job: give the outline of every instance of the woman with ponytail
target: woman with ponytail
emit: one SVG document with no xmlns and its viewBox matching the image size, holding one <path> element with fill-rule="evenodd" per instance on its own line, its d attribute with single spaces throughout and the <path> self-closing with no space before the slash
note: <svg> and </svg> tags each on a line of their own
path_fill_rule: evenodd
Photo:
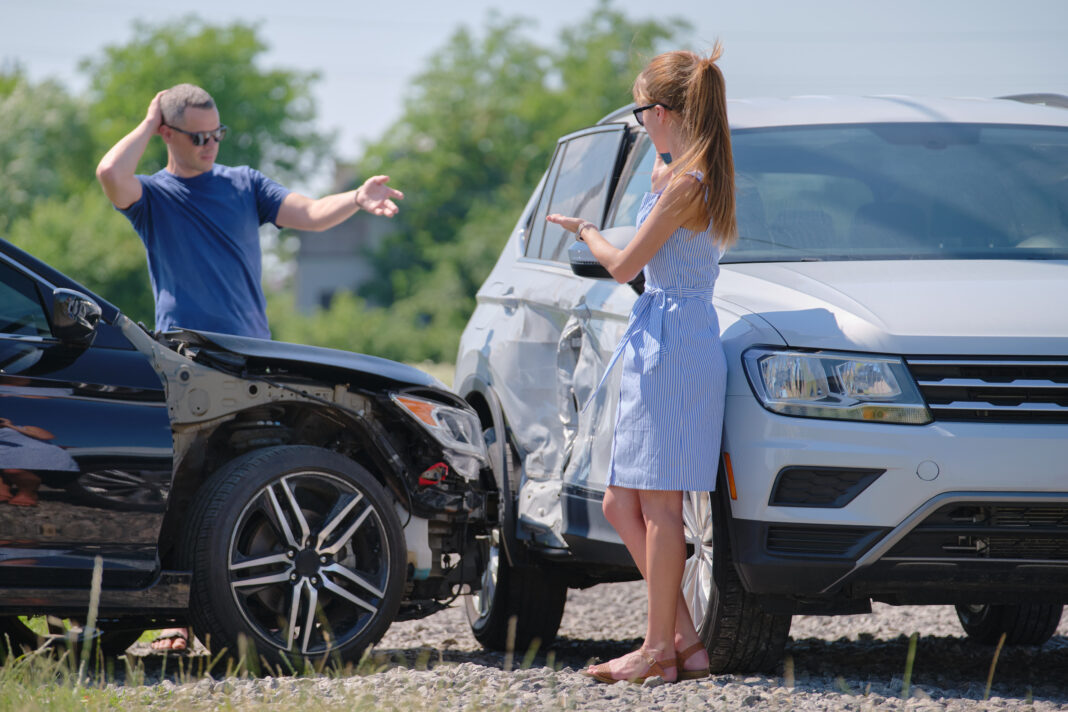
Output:
<svg viewBox="0 0 1068 712">
<path fill-rule="evenodd" d="M 590 222 L 554 214 L 546 218 L 574 233 L 618 282 L 628 282 L 643 270 L 647 286 L 633 309 L 628 327 L 605 373 L 622 361 L 619 402 L 604 511 L 626 545 L 647 583 L 648 617 L 645 641 L 639 650 L 584 671 L 601 682 L 642 681 L 656 674 L 669 681 L 707 677 L 710 663 L 680 592 L 686 550 L 682 518 L 683 491 L 714 491 L 719 461 L 727 369 L 712 297 L 722 251 L 736 239 L 733 164 L 726 110 L 724 78 L 716 63 L 722 52 L 718 42 L 709 58 L 681 50 L 655 56 L 633 83 L 634 115 L 645 128 L 658 154 L 651 189 L 639 209 L 637 234 L 623 250 L 615 249 Z"/>
</svg>

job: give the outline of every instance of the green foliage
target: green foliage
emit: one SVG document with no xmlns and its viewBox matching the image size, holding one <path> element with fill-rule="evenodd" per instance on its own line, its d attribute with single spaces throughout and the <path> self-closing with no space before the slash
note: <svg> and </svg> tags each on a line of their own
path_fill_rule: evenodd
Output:
<svg viewBox="0 0 1068 712">
<path fill-rule="evenodd" d="M 315 109 L 310 90 L 316 74 L 258 68 L 258 61 L 266 49 L 253 27 L 238 23 L 218 28 L 192 17 L 169 25 L 136 25 L 130 43 L 106 48 L 101 57 L 82 63 L 91 80 L 88 98 L 73 97 L 55 82 L 31 83 L 18 65 L 0 67 L 0 196 L 0 234 L 120 307 L 128 316 L 152 325 L 154 313 L 144 249 L 128 222 L 114 210 L 95 180 L 95 164 L 104 153 L 142 119 L 153 96 L 160 90 L 184 81 L 198 83 L 213 95 L 232 134 L 221 146 L 220 159 L 223 163 L 253 165 L 280 179 L 304 177 L 323 159 L 329 139 L 313 132 Z M 165 144 L 154 138 L 140 166 L 141 172 L 153 172 L 166 164 Z"/>
<path fill-rule="evenodd" d="M 229 165 L 250 165 L 281 181 L 304 177 L 321 163 L 329 141 L 314 131 L 315 106 L 310 89 L 319 75 L 281 69 L 260 69 L 257 62 L 268 47 L 258 38 L 255 26 L 239 23 L 214 27 L 193 16 L 162 25 L 134 24 L 133 39 L 122 45 L 105 47 L 102 58 L 83 62 L 82 68 L 90 78 L 89 100 L 94 139 L 100 156 L 142 120 L 155 93 L 185 81 L 201 86 L 211 94 L 219 108 L 221 120 L 232 130 L 220 147 L 219 162 Z M 159 140 L 152 141 L 138 169 L 147 174 L 166 165 L 166 146 Z"/>
<path fill-rule="evenodd" d="M 29 214 L 38 200 L 49 196 L 67 194 L 81 189 L 93 179 L 92 163 L 93 157 L 85 104 L 72 97 L 57 83 L 48 81 L 34 85 L 17 69 L 10 73 L 0 74 L 0 169 L 0 234 L 6 232 L 12 222 Z"/>
<path fill-rule="evenodd" d="M 368 304 L 388 305 L 388 316 L 373 309 L 354 316 L 342 311 L 359 302 L 339 299 L 331 309 L 302 324 L 298 333 L 274 312 L 270 315 L 277 338 L 317 343 L 333 316 L 363 332 L 339 343 L 360 344 L 360 350 L 402 360 L 454 359 L 461 331 L 475 305 L 474 295 L 494 264 L 522 208 L 548 163 L 558 137 L 589 125 L 630 100 L 632 79 L 663 43 L 685 28 L 683 21 L 631 21 L 602 1 L 585 21 L 565 31 L 552 44 L 542 45 L 522 33 L 531 21 L 491 14 L 480 37 L 462 27 L 429 60 L 427 69 L 412 82 L 402 117 L 367 151 L 357 167 L 357 175 L 390 174 L 392 184 L 407 194 L 400 213 L 391 223 L 394 230 L 372 257 L 379 277 L 361 291 Z"/>
<path fill-rule="evenodd" d="M 548 164 L 558 137 L 595 121 L 629 100 L 632 79 L 648 58 L 686 26 L 682 21 L 631 21 L 603 0 L 585 20 L 546 43 L 524 32 L 531 21 L 490 14 L 481 33 L 459 28 L 410 85 L 402 117 L 368 148 L 355 169 L 360 178 L 386 172 L 407 197 L 373 261 L 379 277 L 358 296 L 340 295 L 329 309 L 309 316 L 296 314 L 289 294 L 270 295 L 268 313 L 275 338 L 366 352 L 405 361 L 454 360 L 460 333 L 475 304 L 475 293 L 494 264 L 524 202 Z M 72 97 L 55 83 L 31 84 L 16 65 L 0 71 L 0 232 L 117 305 L 132 317 L 150 323 L 153 312 L 142 246 L 125 220 L 112 209 L 93 179 L 96 160 L 141 120 L 155 92 L 181 82 L 197 83 L 212 94 L 232 135 L 221 145 L 220 162 L 233 165 L 249 164 L 283 181 L 306 176 L 323 160 L 329 141 L 311 128 L 316 110 L 309 89 L 317 74 L 258 67 L 266 48 L 252 24 L 214 26 L 194 17 L 162 25 L 135 24 L 131 41 L 107 49 L 81 66 L 91 79 L 87 98 Z M 138 170 L 151 173 L 166 164 L 165 145 L 153 139 Z"/>
<path fill-rule="evenodd" d="M 39 200 L 29 215 L 14 221 L 7 236 L 8 240 L 76 280 L 95 293 L 116 305 L 133 320 L 153 324 L 154 310 L 144 248 L 126 219 L 114 209 L 95 183 L 68 197 L 55 196 Z"/>
</svg>

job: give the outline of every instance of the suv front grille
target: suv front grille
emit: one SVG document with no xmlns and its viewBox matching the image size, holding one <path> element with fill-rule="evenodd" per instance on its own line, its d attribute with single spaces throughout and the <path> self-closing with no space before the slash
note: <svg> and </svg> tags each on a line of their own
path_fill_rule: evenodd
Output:
<svg viewBox="0 0 1068 712">
<path fill-rule="evenodd" d="M 1068 505 L 1036 505 L 969 503 L 955 503 L 943 506 L 930 515 L 891 549 L 885 559 L 945 558 L 960 559 L 999 559 L 1068 561 Z"/>
<path fill-rule="evenodd" d="M 943 359 L 907 359 L 907 364 L 936 420 L 959 421 L 1047 423 L 1068 423 L 1068 360 L 1062 359 L 959 358 Z"/>
</svg>

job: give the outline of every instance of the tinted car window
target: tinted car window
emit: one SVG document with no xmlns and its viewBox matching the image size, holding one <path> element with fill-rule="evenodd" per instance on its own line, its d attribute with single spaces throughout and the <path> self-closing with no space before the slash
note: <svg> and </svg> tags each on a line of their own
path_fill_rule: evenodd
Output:
<svg viewBox="0 0 1068 712">
<path fill-rule="evenodd" d="M 535 259 L 539 257 L 543 238 L 547 224 L 545 217 L 548 213 L 548 207 L 553 191 L 555 182 L 560 169 L 564 149 L 563 146 L 558 146 L 554 155 L 554 159 L 547 174 L 544 184 L 544 188 L 538 201 L 538 205 L 532 216 L 524 255 Z"/>
<path fill-rule="evenodd" d="M 36 287 L 31 279 L 4 264 L 0 264 L 0 334 L 12 334 L 36 336 L 50 335 L 50 327 L 37 293 Z"/>
<path fill-rule="evenodd" d="M 600 225 L 603 215 L 608 182 L 611 178 L 621 137 L 621 131 L 611 131 L 583 135 L 568 141 L 561 149 L 563 153 L 558 159 L 560 166 L 558 177 L 553 187 L 547 212 L 540 215 L 544 223 L 544 214 L 555 213 L 583 218 Z M 545 223 L 540 252 L 540 259 L 567 262 L 566 249 L 574 239 L 572 234 L 557 225 Z"/>
<path fill-rule="evenodd" d="M 637 140 L 625 174 L 621 180 L 622 189 L 616 200 L 616 208 L 609 227 L 628 226 L 636 225 L 638 211 L 645 193 L 649 192 L 651 185 L 651 176 L 656 153 L 652 150 L 652 142 L 643 134 Z"/>
<path fill-rule="evenodd" d="M 1062 259 L 1068 257 L 1068 180 L 1062 170 L 1068 159 L 1068 132 L 1065 128 L 961 124 L 914 123 L 773 128 L 735 131 L 732 140 L 738 189 L 737 204 L 740 239 L 723 261 L 768 261 L 812 259 L 1008 259 L 1031 258 Z"/>
</svg>

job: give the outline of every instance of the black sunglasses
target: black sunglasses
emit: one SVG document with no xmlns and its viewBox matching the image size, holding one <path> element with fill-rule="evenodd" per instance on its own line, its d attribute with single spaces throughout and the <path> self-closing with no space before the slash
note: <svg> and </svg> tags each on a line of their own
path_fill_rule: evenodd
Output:
<svg viewBox="0 0 1068 712">
<path fill-rule="evenodd" d="M 639 125 L 644 126 L 644 121 L 642 116 L 643 112 L 656 106 L 661 106 L 670 111 L 674 109 L 661 102 L 653 102 L 653 103 L 633 109 L 633 112 L 636 120 Z"/>
<path fill-rule="evenodd" d="M 227 133 L 227 127 L 221 123 L 219 127 L 211 131 L 191 132 L 170 125 L 164 124 L 173 130 L 186 135 L 190 137 L 194 146 L 204 146 L 210 139 L 214 139 L 218 143 L 224 139 Z"/>
</svg>

